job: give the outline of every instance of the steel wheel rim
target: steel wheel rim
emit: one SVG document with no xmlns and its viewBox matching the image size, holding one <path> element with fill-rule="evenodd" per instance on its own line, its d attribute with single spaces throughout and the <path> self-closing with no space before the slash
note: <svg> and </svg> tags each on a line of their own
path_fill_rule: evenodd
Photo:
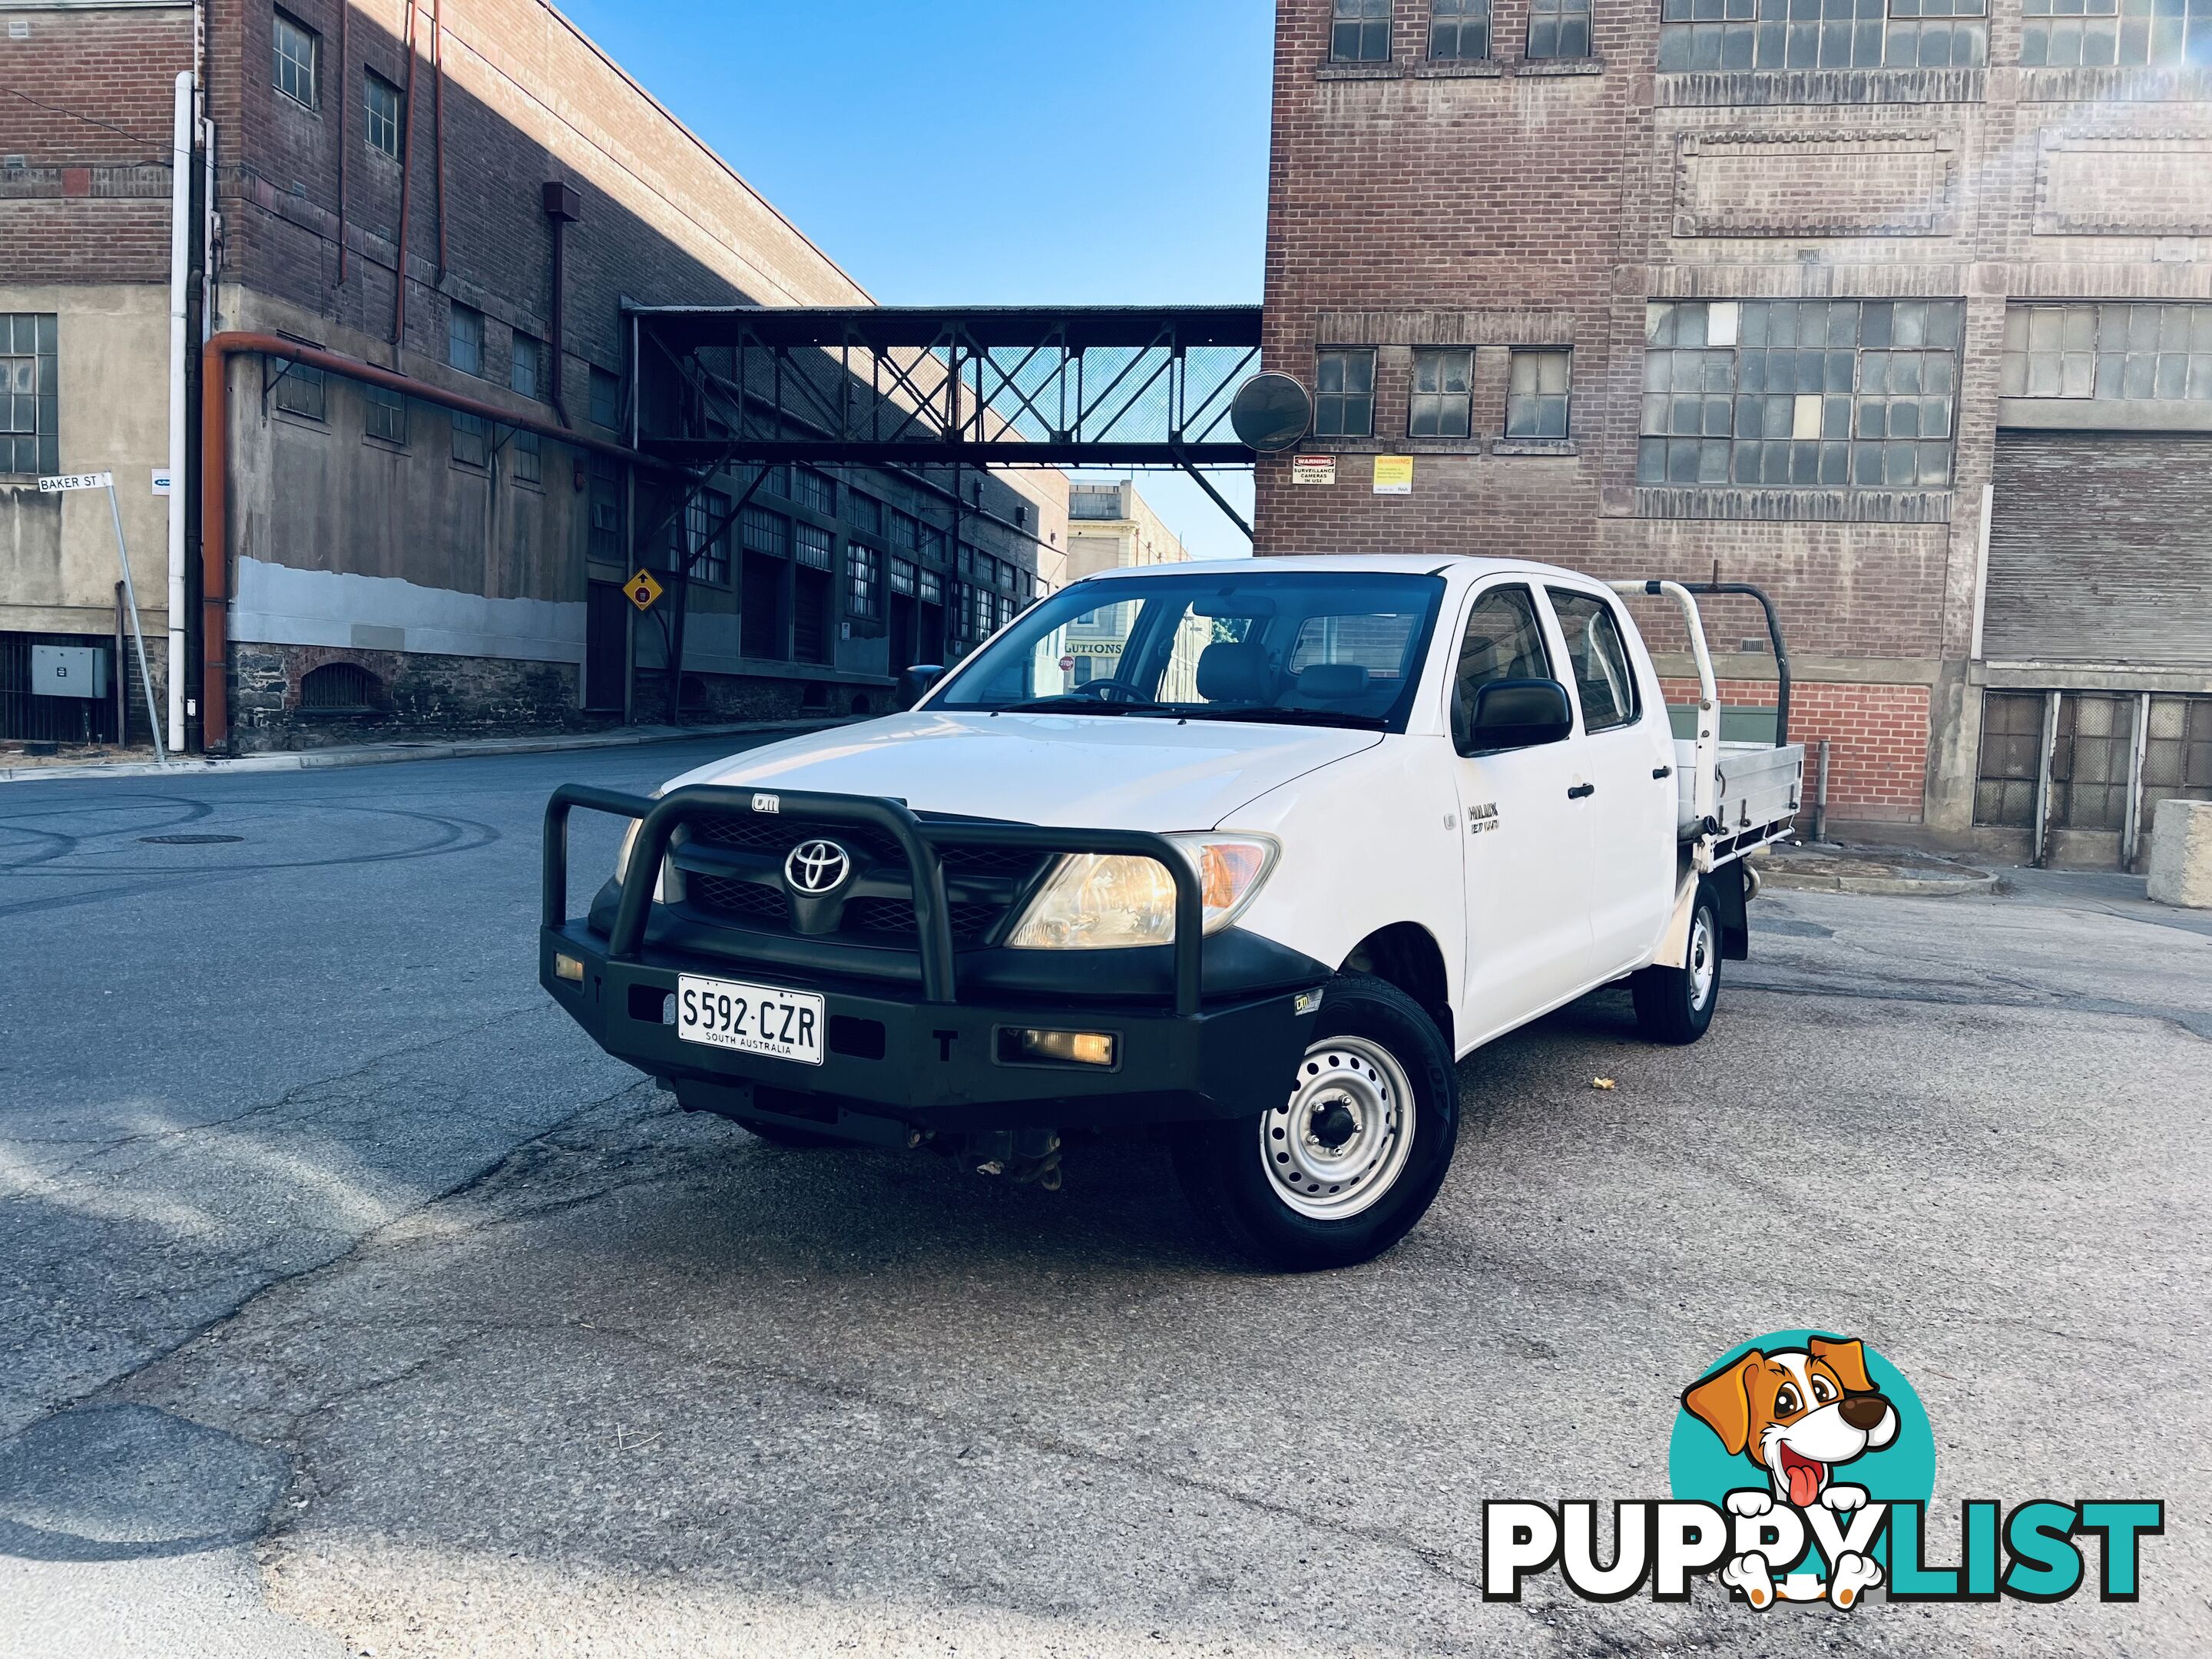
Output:
<svg viewBox="0 0 2212 1659">
<path fill-rule="evenodd" d="M 1416 1101 L 1407 1073 L 1388 1050 L 1365 1038 L 1340 1036 L 1315 1042 L 1304 1057 L 1286 1103 L 1261 1116 L 1259 1131 L 1260 1155 L 1277 1198 L 1296 1213 L 1317 1220 L 1343 1220 L 1368 1210 L 1394 1187 L 1409 1159 L 1415 1127 Z"/>
<path fill-rule="evenodd" d="M 1718 955 L 1715 948 L 1709 912 L 1700 908 L 1693 917 L 1687 961 L 1690 988 L 1691 1005 L 1693 1010 L 1702 1010 L 1711 996 L 1718 975 Z"/>
</svg>

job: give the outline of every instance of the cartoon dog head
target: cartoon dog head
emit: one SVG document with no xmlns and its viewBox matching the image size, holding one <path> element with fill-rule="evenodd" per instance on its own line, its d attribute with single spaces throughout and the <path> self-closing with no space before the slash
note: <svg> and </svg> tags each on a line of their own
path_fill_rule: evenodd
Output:
<svg viewBox="0 0 2212 1659">
<path fill-rule="evenodd" d="M 1812 1505 L 1828 1485 L 1832 1468 L 1890 1443 L 1899 1430 L 1898 1413 L 1868 1376 L 1861 1341 L 1813 1336 L 1804 1349 L 1780 1350 L 1770 1354 L 1754 1349 L 1691 1386 L 1681 1397 L 1684 1407 L 1714 1431 L 1732 1455 L 1746 1455 L 1768 1473 L 1776 1497 L 1802 1510 Z"/>
</svg>

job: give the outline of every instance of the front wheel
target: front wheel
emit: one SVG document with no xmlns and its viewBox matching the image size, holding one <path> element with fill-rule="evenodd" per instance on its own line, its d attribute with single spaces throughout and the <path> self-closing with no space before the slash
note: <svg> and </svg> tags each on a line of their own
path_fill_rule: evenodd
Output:
<svg viewBox="0 0 2212 1659">
<path fill-rule="evenodd" d="M 1684 963 L 1680 968 L 1652 966 L 1631 975 L 1630 987 L 1639 1028 L 1650 1040 L 1679 1046 L 1698 1041 L 1710 1026 L 1719 996 L 1722 945 L 1717 904 L 1709 884 L 1701 881 L 1695 894 Z"/>
<path fill-rule="evenodd" d="M 1277 1267 L 1304 1272 L 1368 1261 L 1397 1243 L 1430 1207 L 1449 1168 L 1458 1131 L 1458 1098 L 1453 1058 L 1436 1024 L 1411 998 L 1385 981 L 1350 973 L 1328 981 L 1311 1041 L 1281 1103 L 1256 1115 L 1193 1126 L 1176 1145 L 1177 1171 L 1194 1206 L 1246 1253 Z"/>
</svg>

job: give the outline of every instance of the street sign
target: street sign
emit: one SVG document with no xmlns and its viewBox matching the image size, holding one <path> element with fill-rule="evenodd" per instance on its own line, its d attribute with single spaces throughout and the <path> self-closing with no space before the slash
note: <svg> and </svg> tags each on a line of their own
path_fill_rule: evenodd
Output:
<svg viewBox="0 0 2212 1659">
<path fill-rule="evenodd" d="M 640 612 L 647 611 L 662 595 L 664 589 L 648 570 L 639 569 L 624 586 L 623 592 Z"/>
<path fill-rule="evenodd" d="M 112 488 L 113 481 L 112 472 L 99 472 L 41 477 L 38 482 L 40 493 L 54 493 L 70 490 Z"/>
</svg>

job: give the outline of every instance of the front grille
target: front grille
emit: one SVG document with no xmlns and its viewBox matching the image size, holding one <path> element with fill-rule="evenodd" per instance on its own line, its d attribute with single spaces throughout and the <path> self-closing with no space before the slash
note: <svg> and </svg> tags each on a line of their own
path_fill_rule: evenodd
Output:
<svg viewBox="0 0 2212 1659">
<path fill-rule="evenodd" d="M 743 879 L 693 874 L 687 878 L 687 887 L 693 903 L 763 931 L 786 931 L 788 926 L 788 911 L 785 899 L 779 890 Z"/>
<path fill-rule="evenodd" d="M 875 884 L 908 885 L 905 858 L 895 838 L 870 826 L 828 823 L 768 814 L 718 813 L 688 818 L 676 856 L 685 843 L 739 855 L 750 875 L 690 869 L 685 874 L 686 902 L 706 919 L 754 931 L 787 934 L 793 931 L 781 878 L 784 859 L 800 842 L 822 837 L 836 841 L 854 854 L 860 878 Z M 955 947 L 967 950 L 984 944 L 1053 855 L 1023 849 L 955 845 L 940 848 L 939 857 L 949 890 L 949 915 Z M 854 895 L 844 905 L 838 930 L 828 937 L 881 948 L 914 948 L 919 932 L 911 900 L 903 893 L 878 892 Z"/>
<path fill-rule="evenodd" d="M 895 839 L 869 826 L 811 823 L 772 814 L 701 814 L 686 820 L 690 840 L 718 848 L 772 855 L 779 863 L 799 842 L 817 839 L 832 839 L 867 860 L 895 867 L 903 866 L 903 854 Z"/>
<path fill-rule="evenodd" d="M 843 917 L 843 931 L 912 942 L 919 934 L 914 908 L 907 899 L 859 898 L 848 902 Z M 1003 915 L 1006 907 L 992 903 L 954 901 L 948 905 L 955 946 L 965 948 L 980 943 Z"/>
</svg>

